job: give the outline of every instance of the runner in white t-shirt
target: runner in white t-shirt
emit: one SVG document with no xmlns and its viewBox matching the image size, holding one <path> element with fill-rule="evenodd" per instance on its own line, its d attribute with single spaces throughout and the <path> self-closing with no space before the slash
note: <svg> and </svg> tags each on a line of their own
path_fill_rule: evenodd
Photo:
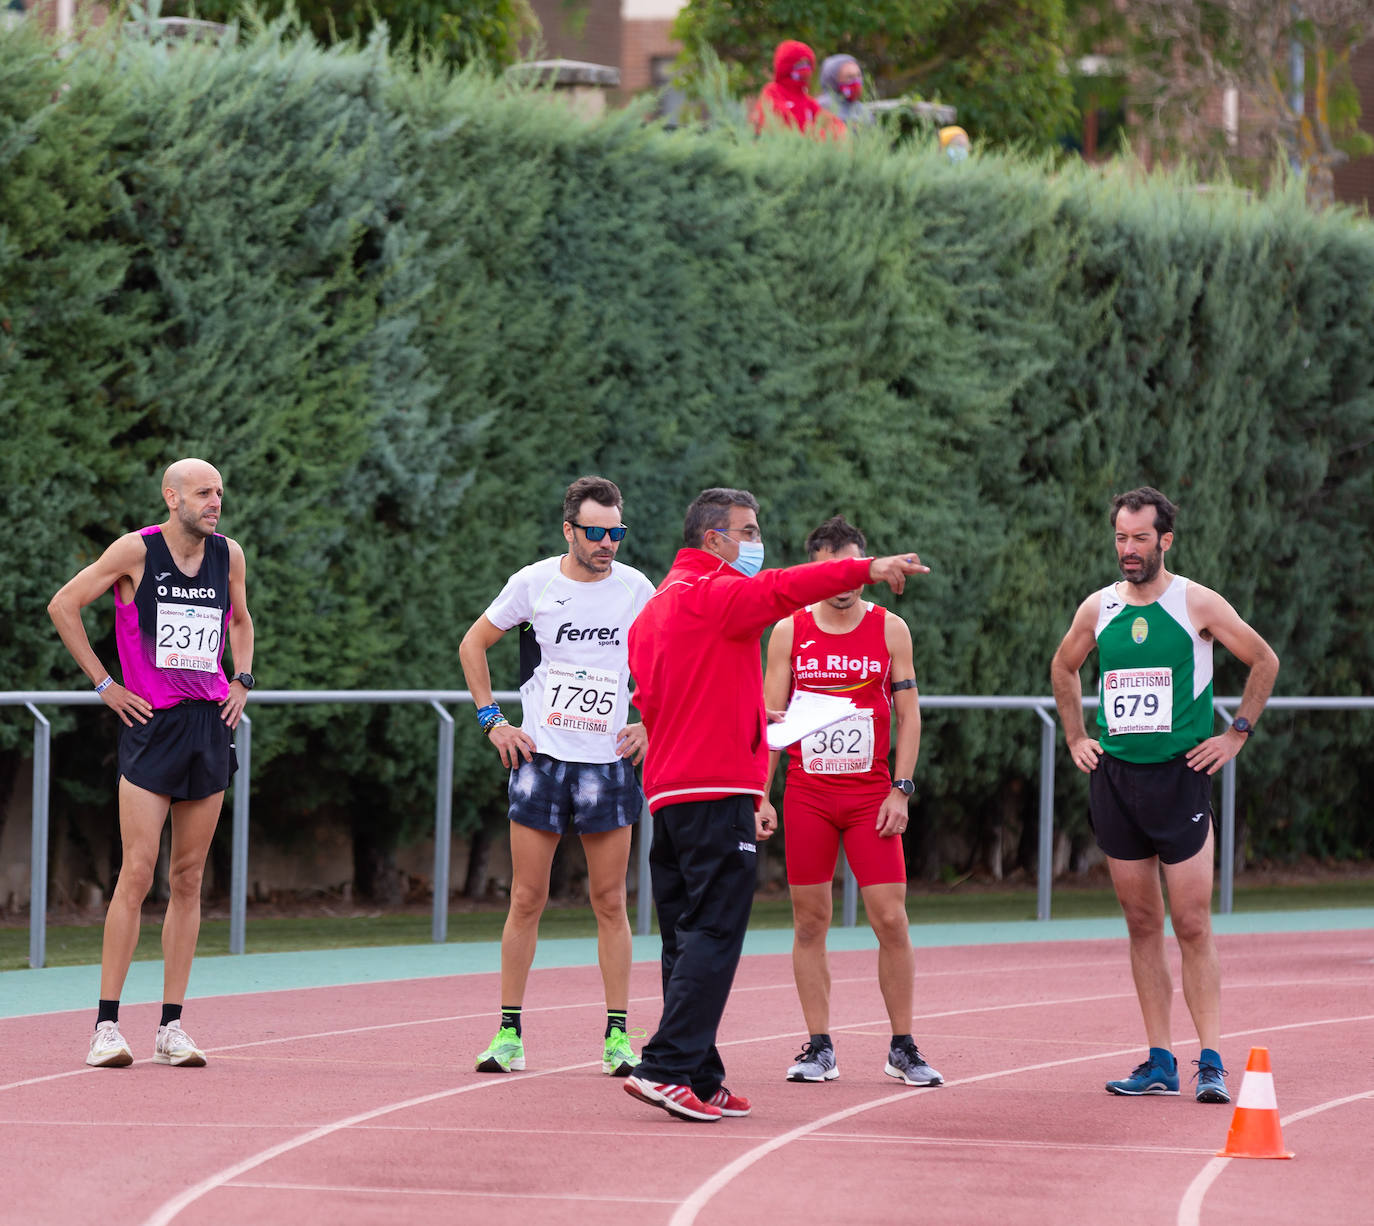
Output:
<svg viewBox="0 0 1374 1226">
<path fill-rule="evenodd" d="M 641 572 L 613 560 L 626 531 L 621 519 L 622 495 L 612 481 L 584 476 L 567 488 L 563 509 L 567 553 L 537 562 L 517 572 L 463 638 L 458 655 L 481 725 L 511 772 L 509 785 L 512 876 L 509 910 L 502 937 L 502 1012 L 498 1033 L 476 1062 L 477 1072 L 506 1072 L 525 1069 L 521 1011 L 541 916 L 548 897 L 551 862 L 563 833 L 579 833 L 588 865 L 590 900 L 597 920 L 599 956 L 607 1002 L 602 1071 L 612 1076 L 628 1076 L 638 1062 L 625 1033 L 632 945 L 626 909 L 626 876 L 633 826 L 643 810 L 643 795 L 634 771 L 648 744 L 644 725 L 627 723 L 629 696 L 627 631 L 655 588 Z M 490 647 L 519 625 L 522 727 L 511 726 L 495 703 L 487 656 Z"/>
</svg>

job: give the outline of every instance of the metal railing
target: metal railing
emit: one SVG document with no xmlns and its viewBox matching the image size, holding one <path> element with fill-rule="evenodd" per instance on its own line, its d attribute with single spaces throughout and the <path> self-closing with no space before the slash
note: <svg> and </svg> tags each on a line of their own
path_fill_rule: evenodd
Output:
<svg viewBox="0 0 1374 1226">
<path fill-rule="evenodd" d="M 249 705 L 355 704 L 429 704 L 438 716 L 434 849 L 434 894 L 431 940 L 441 943 L 447 939 L 453 786 L 454 721 L 444 704 L 473 704 L 471 693 L 461 690 L 254 691 Z M 34 718 L 30 908 L 30 966 L 40 969 L 45 963 L 49 822 L 50 724 L 38 707 L 104 705 L 94 692 L 0 692 L 0 706 L 23 706 Z M 1039 720 L 1041 734 L 1038 813 L 1037 920 L 1049 920 L 1052 894 L 1056 718 L 1053 698 L 998 696 L 922 695 L 921 711 L 972 709 L 1033 712 Z M 245 951 L 248 839 L 250 808 L 252 719 L 245 711 L 234 737 L 240 767 L 233 783 L 230 892 L 230 953 L 239 954 Z M 1233 758 L 1222 770 L 1220 912 L 1233 910 L 1236 762 Z M 652 903 L 649 867 L 652 821 L 646 807 L 641 827 L 637 864 L 636 931 L 650 933 Z M 1374 698 L 1274 698 L 1269 699 L 1266 710 L 1374 710 Z M 842 921 L 848 927 L 857 923 L 857 884 L 847 865 L 844 870 Z M 1216 698 L 1216 712 L 1228 725 L 1239 697 Z M 497 692 L 498 702 L 519 703 L 519 692 Z M 1096 708 L 1096 697 L 1084 697 L 1085 708 Z"/>
</svg>

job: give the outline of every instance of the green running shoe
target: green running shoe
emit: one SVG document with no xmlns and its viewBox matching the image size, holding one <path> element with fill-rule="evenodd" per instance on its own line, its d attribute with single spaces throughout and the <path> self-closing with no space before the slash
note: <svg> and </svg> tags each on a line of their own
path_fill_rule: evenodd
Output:
<svg viewBox="0 0 1374 1226">
<path fill-rule="evenodd" d="M 501 1027 L 488 1048 L 477 1058 L 476 1071 L 491 1073 L 505 1073 L 524 1070 L 526 1066 L 522 1040 L 513 1027 Z"/>
<path fill-rule="evenodd" d="M 632 1049 L 628 1035 L 623 1031 L 614 1028 L 605 1040 L 602 1065 L 604 1074 L 617 1077 L 628 1077 L 640 1061 Z"/>
</svg>

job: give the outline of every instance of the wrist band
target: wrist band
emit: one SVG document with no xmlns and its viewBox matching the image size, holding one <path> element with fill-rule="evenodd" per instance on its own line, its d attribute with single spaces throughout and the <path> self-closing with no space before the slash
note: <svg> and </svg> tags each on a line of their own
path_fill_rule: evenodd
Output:
<svg viewBox="0 0 1374 1226">
<path fill-rule="evenodd" d="M 498 712 L 495 718 L 490 723 L 483 725 L 482 730 L 488 738 L 496 728 L 503 726 L 509 726 L 509 721 L 502 715 Z"/>
<path fill-rule="evenodd" d="M 100 683 L 94 687 L 94 691 L 97 695 L 101 694 L 114 683 L 114 679 L 108 674 Z"/>
<path fill-rule="evenodd" d="M 499 705 L 494 702 L 478 708 L 476 712 L 476 718 L 483 731 L 487 731 L 501 716 Z"/>
</svg>

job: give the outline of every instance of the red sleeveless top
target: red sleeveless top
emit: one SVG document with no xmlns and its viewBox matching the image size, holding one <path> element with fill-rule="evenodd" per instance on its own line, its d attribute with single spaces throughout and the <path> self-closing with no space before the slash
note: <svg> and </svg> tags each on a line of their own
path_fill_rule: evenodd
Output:
<svg viewBox="0 0 1374 1226">
<path fill-rule="evenodd" d="M 891 659 L 885 640 L 886 609 L 871 603 L 857 628 L 843 635 L 822 632 L 809 608 L 793 614 L 793 646 L 791 656 L 793 688 L 850 698 L 860 713 L 808 736 L 789 747 L 789 785 L 852 780 L 890 782 L 889 754 L 892 706 L 891 683 Z"/>
</svg>

